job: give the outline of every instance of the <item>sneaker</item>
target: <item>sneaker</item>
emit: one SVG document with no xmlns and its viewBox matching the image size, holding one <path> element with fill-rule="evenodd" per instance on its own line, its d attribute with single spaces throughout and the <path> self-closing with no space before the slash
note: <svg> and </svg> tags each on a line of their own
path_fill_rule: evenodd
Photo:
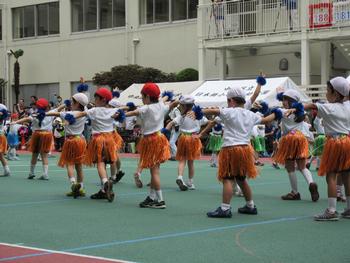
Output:
<svg viewBox="0 0 350 263">
<path fill-rule="evenodd" d="M 259 161 L 257 161 L 253 164 L 256 166 L 264 166 L 264 164 Z"/>
<path fill-rule="evenodd" d="M 301 200 L 301 198 L 299 193 L 289 192 L 291 193 L 289 193 L 285 195 L 281 196 L 282 200 Z"/>
<path fill-rule="evenodd" d="M 188 189 L 188 188 L 185 184 L 182 179 L 178 179 L 177 178 L 176 183 L 179 187 L 181 191 L 187 191 Z"/>
<path fill-rule="evenodd" d="M 346 198 L 342 195 L 338 195 L 337 198 L 337 202 L 346 202 Z"/>
<path fill-rule="evenodd" d="M 30 180 L 35 178 L 35 175 L 33 174 L 29 174 L 27 178 L 27 179 L 31 179 Z"/>
<path fill-rule="evenodd" d="M 158 201 L 154 200 L 154 201 L 150 203 L 148 207 L 150 208 L 159 209 L 164 209 L 166 208 L 165 201 Z"/>
<path fill-rule="evenodd" d="M 256 206 L 253 207 L 255 208 L 251 208 L 246 205 L 240 208 L 238 208 L 238 213 L 244 214 L 248 214 L 255 215 L 258 213 L 257 210 Z"/>
<path fill-rule="evenodd" d="M 41 176 L 37 179 L 40 180 L 45 180 L 45 181 L 49 180 L 49 177 L 44 175 Z"/>
<path fill-rule="evenodd" d="M 141 180 L 139 175 L 136 173 L 134 175 L 134 180 L 135 184 L 138 188 L 142 188 L 143 186 L 143 184 Z"/>
<path fill-rule="evenodd" d="M 10 171 L 5 171 L 3 175 L 1 176 L 3 177 L 7 177 L 11 176 L 11 175 Z"/>
<path fill-rule="evenodd" d="M 107 199 L 107 197 L 106 193 L 101 190 L 100 191 L 90 196 L 91 199 Z"/>
<path fill-rule="evenodd" d="M 309 185 L 309 189 L 311 196 L 312 201 L 314 202 L 318 201 L 319 198 L 318 187 L 316 183 L 310 183 Z"/>
<path fill-rule="evenodd" d="M 279 170 L 280 168 L 278 164 L 276 163 L 272 163 L 272 165 L 274 168 Z"/>
<path fill-rule="evenodd" d="M 209 165 L 211 166 L 209 167 L 214 167 L 214 168 L 218 166 L 214 163 L 213 163 Z"/>
<path fill-rule="evenodd" d="M 306 168 L 310 170 L 311 164 L 312 163 L 307 163 L 306 166 Z"/>
<path fill-rule="evenodd" d="M 189 190 L 195 190 L 195 186 L 192 182 L 192 184 L 188 182 L 187 181 L 186 186 L 187 186 Z"/>
<path fill-rule="evenodd" d="M 238 189 L 240 190 L 235 190 L 234 195 L 240 197 L 244 197 L 244 195 L 242 191 L 243 190 Z"/>
<path fill-rule="evenodd" d="M 350 219 L 350 209 L 345 209 L 344 212 L 341 213 L 341 216 L 344 218 Z"/>
<path fill-rule="evenodd" d="M 73 196 L 75 199 L 79 196 L 80 192 L 81 184 L 77 183 L 73 184 L 72 184 L 71 188 L 73 195 Z"/>
<path fill-rule="evenodd" d="M 145 200 L 143 202 L 139 203 L 139 207 L 143 208 L 147 208 L 151 206 L 150 205 L 154 202 L 153 198 L 152 200 L 148 195 Z"/>
<path fill-rule="evenodd" d="M 215 210 L 210 212 L 207 212 L 207 216 L 213 218 L 231 218 L 232 216 L 231 208 L 225 211 L 221 209 L 223 208 L 219 207 Z"/>
<path fill-rule="evenodd" d="M 108 180 L 104 185 L 104 189 L 107 199 L 109 202 L 113 202 L 115 196 L 113 190 L 113 182 L 110 180 Z"/>
<path fill-rule="evenodd" d="M 336 211 L 333 213 L 331 213 L 328 209 L 328 207 L 323 214 L 315 215 L 314 218 L 315 221 L 337 221 L 339 220 L 338 213 Z"/>
<path fill-rule="evenodd" d="M 86 195 L 86 194 L 84 189 L 80 189 L 78 192 L 78 196 L 83 197 L 87 196 Z M 73 197 L 74 195 L 74 193 L 72 191 L 65 194 L 67 195 L 65 196 L 69 197 Z"/>
<path fill-rule="evenodd" d="M 116 175 L 115 183 L 118 183 L 122 178 L 125 174 L 123 171 L 119 171 Z"/>
</svg>

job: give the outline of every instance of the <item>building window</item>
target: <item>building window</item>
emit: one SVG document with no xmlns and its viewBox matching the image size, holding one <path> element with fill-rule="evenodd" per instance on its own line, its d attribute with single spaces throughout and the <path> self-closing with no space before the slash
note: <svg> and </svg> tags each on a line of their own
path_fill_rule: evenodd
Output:
<svg viewBox="0 0 350 263">
<path fill-rule="evenodd" d="M 193 19 L 197 17 L 197 10 L 198 0 L 140 0 L 140 24 L 149 24 L 174 21 L 182 20 Z"/>
<path fill-rule="evenodd" d="M 72 31 L 77 32 L 110 28 L 119 27 L 125 27 L 125 0 L 71 0 L 72 14 Z"/>
<path fill-rule="evenodd" d="M 0 40 L 2 40 L 2 10 L 0 10 Z"/>
<path fill-rule="evenodd" d="M 59 34 L 59 2 L 51 2 L 53 3 L 42 4 L 17 8 L 12 9 L 13 21 L 13 39 L 32 37 L 54 35 Z"/>
</svg>

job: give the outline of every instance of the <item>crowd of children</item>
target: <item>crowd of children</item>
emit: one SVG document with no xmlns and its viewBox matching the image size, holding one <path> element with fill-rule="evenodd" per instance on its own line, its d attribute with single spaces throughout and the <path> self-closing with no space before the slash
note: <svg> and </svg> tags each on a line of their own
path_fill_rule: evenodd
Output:
<svg viewBox="0 0 350 263">
<path fill-rule="evenodd" d="M 11 160 L 17 160 L 16 148 L 20 143 L 19 135 L 23 123 L 30 123 L 32 132 L 27 146 L 32 155 L 28 180 L 36 177 L 35 168 L 40 155 L 42 162 L 42 174 L 38 179 L 49 180 L 48 155 L 53 147 L 53 138 L 64 138 L 58 147 L 61 151 L 58 166 L 66 168 L 70 186 L 67 196 L 77 198 L 85 195 L 83 166 L 96 166 L 102 188 L 96 193 L 91 195 L 91 199 L 104 199 L 112 202 L 115 197 L 113 186 L 125 175 L 120 169 L 121 165 L 119 154 L 124 141 L 115 128 L 126 120 L 130 124 L 139 122 L 142 133 L 137 149 L 140 156 L 134 178 L 137 187 L 142 188 L 141 171 L 148 168 L 151 174 L 149 195 L 138 205 L 142 208 L 164 209 L 166 206 L 161 187 L 160 165 L 171 158 L 178 160 L 178 175 L 175 181 L 181 191 L 194 190 L 195 160 L 199 160 L 203 148 L 201 139 L 210 131 L 207 148 L 212 154 L 210 163 L 211 167 L 218 167 L 217 178 L 223 185 L 221 205 L 216 209 L 207 213 L 207 217 L 232 218 L 231 201 L 236 189 L 240 191 L 246 202 L 237 212 L 256 215 L 258 212 L 248 180 L 258 177 L 259 155 L 266 154 L 265 137 L 265 125 L 272 128 L 271 123 L 280 129 L 270 128 L 266 135 L 271 137 L 272 158 L 274 166 L 279 168 L 278 164 L 284 165 L 289 179 L 291 191 L 281 196 L 282 200 L 302 200 L 298 188 L 296 169 L 302 174 L 308 186 L 312 201 L 316 202 L 319 198 L 318 188 L 309 169 L 315 158 L 318 175 L 326 177 L 328 192 L 328 207 L 322 214 L 314 216 L 317 221 L 335 221 L 339 219 L 336 207 L 337 200 L 346 202 L 346 208 L 340 216 L 350 219 L 350 85 L 343 77 L 332 78 L 327 84 L 327 102 L 320 102 L 312 104 L 302 104 L 300 95 L 295 89 L 278 90 L 277 98 L 281 101 L 282 107 L 269 108 L 265 102 L 256 102 L 262 86 L 266 84 L 266 79 L 261 74 L 257 79 L 257 87 L 252 97 L 247 100 L 244 90 L 238 87 L 230 88 L 227 92 L 227 108 L 214 107 L 203 109 L 195 105 L 195 97 L 186 94 L 175 100 L 171 92 L 165 92 L 161 95 L 159 87 L 153 83 L 146 83 L 141 90 L 143 106 L 136 107 L 132 102 L 122 106 L 118 99 L 119 91 L 111 91 L 107 88 L 98 88 L 94 94 L 94 103 L 89 105 L 89 96 L 86 85 L 82 83 L 71 98 L 52 110 L 47 99 L 41 98 L 35 101 L 35 107 L 29 116 L 19 119 L 16 114 L 9 115 L 6 105 L 0 104 L 0 160 L 4 169 L 4 177 L 11 174 L 5 155 Z M 312 110 L 312 125 L 316 132 L 315 140 L 307 121 L 306 110 Z M 58 116 L 62 121 L 61 125 L 56 124 L 57 129 L 53 129 L 54 121 Z M 188 180 L 184 182 L 184 172 L 187 163 L 188 169 Z M 10 116 L 11 119 L 5 136 L 6 122 Z M 111 177 L 108 176 L 107 165 L 111 167 Z M 345 199 L 342 195 L 341 186 L 345 187 Z M 60 133 L 64 126 L 64 134 Z"/>
</svg>

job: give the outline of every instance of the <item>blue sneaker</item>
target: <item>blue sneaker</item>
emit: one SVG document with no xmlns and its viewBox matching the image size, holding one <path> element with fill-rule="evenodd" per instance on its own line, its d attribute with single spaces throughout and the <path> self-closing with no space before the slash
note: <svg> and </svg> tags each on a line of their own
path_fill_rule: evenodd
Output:
<svg viewBox="0 0 350 263">
<path fill-rule="evenodd" d="M 209 217 L 216 218 L 231 218 L 232 216 L 231 209 L 225 210 L 227 211 L 222 210 L 221 206 L 220 208 L 219 206 L 215 211 L 207 212 L 207 216 Z"/>
<path fill-rule="evenodd" d="M 255 208 L 251 208 L 246 205 L 245 206 L 238 209 L 238 213 L 245 214 L 249 214 L 256 215 L 258 213 L 257 210 L 256 206 L 253 207 Z"/>
</svg>

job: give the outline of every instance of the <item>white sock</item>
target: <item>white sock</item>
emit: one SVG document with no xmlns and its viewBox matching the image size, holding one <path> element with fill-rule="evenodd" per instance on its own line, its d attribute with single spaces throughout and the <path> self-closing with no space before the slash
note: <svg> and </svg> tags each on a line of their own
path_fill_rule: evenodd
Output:
<svg viewBox="0 0 350 263">
<path fill-rule="evenodd" d="M 178 175 L 177 179 L 181 180 L 182 182 L 183 180 L 183 176 L 182 175 Z"/>
<path fill-rule="evenodd" d="M 337 210 L 336 209 L 337 198 L 328 198 L 328 210 L 332 213 L 333 213 Z"/>
<path fill-rule="evenodd" d="M 192 185 L 193 183 L 193 179 L 191 178 L 189 178 L 188 183 Z"/>
<path fill-rule="evenodd" d="M 308 184 L 309 186 L 309 184 L 314 182 L 313 179 L 312 175 L 310 171 L 308 169 L 304 168 L 305 169 L 301 170 L 301 172 L 303 175 Z"/>
<path fill-rule="evenodd" d="M 156 190 L 157 201 L 159 201 L 159 202 L 163 201 L 162 190 L 158 190 L 157 192 Z"/>
<path fill-rule="evenodd" d="M 10 170 L 8 165 L 5 165 L 4 168 L 4 172 L 6 173 L 10 173 Z"/>
<path fill-rule="evenodd" d="M 350 209 L 350 196 L 346 196 L 347 209 Z"/>
<path fill-rule="evenodd" d="M 156 191 L 154 189 L 150 188 L 150 192 L 149 197 L 153 200 L 157 199 L 156 198 Z"/>
<path fill-rule="evenodd" d="M 73 177 L 70 177 L 69 180 L 71 183 L 71 184 L 75 184 L 76 183 L 76 179 L 73 175 Z"/>
<path fill-rule="evenodd" d="M 47 177 L 48 175 L 48 165 L 43 165 L 43 175 Z"/>
<path fill-rule="evenodd" d="M 105 177 L 101 179 L 102 185 L 102 186 L 109 180 L 107 179 L 109 178 Z"/>
<path fill-rule="evenodd" d="M 247 200 L 246 205 L 250 208 L 254 208 L 254 201 L 252 200 L 248 201 Z"/>
<path fill-rule="evenodd" d="M 30 169 L 30 174 L 34 175 L 35 167 L 36 165 L 31 164 Z"/>
<path fill-rule="evenodd" d="M 290 183 L 292 190 L 294 193 L 298 193 L 297 182 L 297 178 L 295 172 L 290 172 L 288 173 L 289 177 Z"/>
<path fill-rule="evenodd" d="M 224 211 L 226 211 L 230 209 L 231 208 L 230 204 L 222 203 L 221 205 L 221 209 Z"/>
</svg>

